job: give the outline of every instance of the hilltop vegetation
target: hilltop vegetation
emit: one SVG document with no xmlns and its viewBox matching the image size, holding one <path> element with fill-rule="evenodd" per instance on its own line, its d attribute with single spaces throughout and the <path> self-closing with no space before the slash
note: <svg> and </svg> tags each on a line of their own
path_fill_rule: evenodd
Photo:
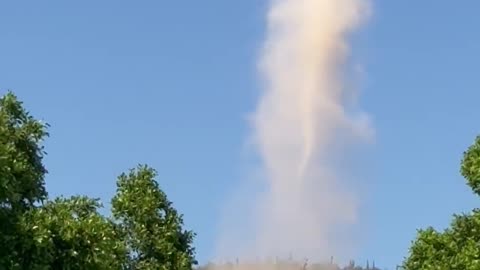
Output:
<svg viewBox="0 0 480 270">
<path fill-rule="evenodd" d="M 299 262 L 290 260 L 288 261 L 271 262 L 257 263 L 237 263 L 215 264 L 211 264 L 197 268 L 197 270 L 381 270 L 376 267 L 374 261 L 371 266 L 368 261 L 364 267 L 358 265 L 352 260 L 347 266 L 341 267 L 339 265 L 332 263 L 326 263 L 322 264 L 318 263 Z"/>
</svg>

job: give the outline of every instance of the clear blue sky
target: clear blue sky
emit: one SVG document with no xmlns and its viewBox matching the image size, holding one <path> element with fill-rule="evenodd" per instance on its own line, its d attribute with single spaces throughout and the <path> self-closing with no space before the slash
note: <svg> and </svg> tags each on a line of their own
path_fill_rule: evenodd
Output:
<svg viewBox="0 0 480 270">
<path fill-rule="evenodd" d="M 186 225 L 199 233 L 196 242 L 199 259 L 203 262 L 209 258 L 214 242 L 219 211 L 228 193 L 244 174 L 242 152 L 248 128 L 244 115 L 254 109 L 258 88 L 255 75 L 255 57 L 263 36 L 266 1 L 256 0 L 227 1 L 221 0 L 179 1 L 82 1 L 74 3 L 63 1 L 4 1 L 0 3 L 0 90 L 13 89 L 34 115 L 51 123 L 51 136 L 46 145 L 49 155 L 46 162 L 50 172 L 46 181 L 51 195 L 81 193 L 107 200 L 114 194 L 116 175 L 139 163 L 148 163 L 159 171 L 161 185 L 185 217 Z M 374 117 L 378 140 L 365 152 L 364 194 L 361 230 L 365 238 L 359 259 L 375 258 L 378 265 L 392 268 L 403 259 L 417 228 L 433 225 L 439 228 L 446 226 L 454 212 L 467 211 L 476 205 L 477 200 L 468 190 L 458 172 L 462 153 L 480 131 L 478 124 L 480 92 L 479 62 L 480 37 L 478 33 L 480 2 L 472 0 L 460 1 L 375 1 L 374 17 L 354 41 L 355 58 L 363 64 L 366 74 L 363 84 L 362 107 Z"/>
</svg>

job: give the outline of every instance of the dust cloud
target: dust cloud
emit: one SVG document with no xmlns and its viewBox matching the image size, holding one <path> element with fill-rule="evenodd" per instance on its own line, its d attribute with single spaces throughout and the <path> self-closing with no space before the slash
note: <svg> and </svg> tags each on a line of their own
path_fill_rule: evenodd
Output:
<svg viewBox="0 0 480 270">
<path fill-rule="evenodd" d="M 237 222 L 253 225 L 251 241 L 243 240 L 241 233 L 223 242 L 222 249 L 234 249 L 242 245 L 239 256 L 254 256 L 258 258 L 269 258 L 295 256 L 299 258 L 326 259 L 348 248 L 348 241 L 339 241 L 338 228 L 356 224 L 358 208 L 354 198 L 354 190 L 349 189 L 334 163 L 341 155 L 348 155 L 349 148 L 345 142 L 360 143 L 372 137 L 374 132 L 367 115 L 357 108 L 350 98 L 356 95 L 356 90 L 346 74 L 350 49 L 348 42 L 349 34 L 362 24 L 371 12 L 369 2 L 365 0 L 272 0 L 267 17 L 266 37 L 258 64 L 262 85 L 262 90 L 256 111 L 252 114 L 252 136 L 255 148 L 262 163 L 263 183 L 258 182 L 259 186 L 266 183 L 266 190 L 249 206 L 254 214 L 243 219 L 237 218 Z M 230 209 L 232 216 L 236 210 Z"/>
</svg>

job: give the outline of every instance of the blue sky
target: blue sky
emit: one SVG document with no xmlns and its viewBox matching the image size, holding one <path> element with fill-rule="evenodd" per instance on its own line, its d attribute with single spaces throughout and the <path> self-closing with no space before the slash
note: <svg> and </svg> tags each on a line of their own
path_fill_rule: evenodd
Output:
<svg viewBox="0 0 480 270">
<path fill-rule="evenodd" d="M 22 100 L 33 114 L 51 124 L 51 137 L 46 143 L 48 155 L 46 163 L 50 171 L 46 182 L 51 195 L 87 194 L 108 201 L 114 192 L 116 175 L 139 163 L 148 163 L 159 171 L 159 182 L 185 217 L 186 225 L 199 233 L 196 242 L 199 260 L 205 263 L 212 251 L 221 207 L 236 184 L 245 176 L 244 145 L 249 130 L 244 116 L 254 109 L 258 91 L 255 69 L 256 56 L 263 37 L 266 1 L 255 0 L 227 1 L 219 0 L 181 1 L 83 1 L 76 3 L 62 1 L 0 2 L 0 90 L 12 89 Z M 405 1 L 374 1 L 374 14 L 367 26 L 354 37 L 353 48 L 355 61 L 361 63 L 365 70 L 362 86 L 361 105 L 373 118 L 377 134 L 376 142 L 363 152 L 361 173 L 362 221 L 358 227 L 363 239 L 359 259 L 375 258 L 378 265 L 393 268 L 405 255 L 417 228 L 433 225 L 439 228 L 447 226 L 453 213 L 472 209 L 477 200 L 467 188 L 458 172 L 462 153 L 480 131 L 477 124 L 480 113 L 480 81 L 478 74 L 480 39 L 478 33 L 480 2 L 476 1 Z"/>
</svg>

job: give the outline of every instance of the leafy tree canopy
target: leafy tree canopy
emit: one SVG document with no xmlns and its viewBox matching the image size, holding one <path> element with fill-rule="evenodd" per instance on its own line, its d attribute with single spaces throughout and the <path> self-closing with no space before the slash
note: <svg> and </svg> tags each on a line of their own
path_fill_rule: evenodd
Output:
<svg viewBox="0 0 480 270">
<path fill-rule="evenodd" d="M 404 269 L 409 270 L 480 270 L 480 209 L 474 209 L 471 213 L 467 214 L 454 215 L 454 217 L 450 227 L 441 232 L 437 231 L 431 227 L 419 231 L 416 239 L 413 243 L 409 255 L 404 262 Z M 465 178 L 468 184 L 476 195 L 480 195 L 480 135 L 464 154 L 461 166 L 461 173 Z"/>
<path fill-rule="evenodd" d="M 45 153 L 41 142 L 48 136 L 47 130 L 48 125 L 35 119 L 24 109 L 23 105 L 11 91 L 0 98 L 0 247 L 0 269 L 65 269 L 69 270 L 84 269 L 151 269 L 190 270 L 195 264 L 193 242 L 194 233 L 183 229 L 183 220 L 156 181 L 156 172 L 147 166 L 140 166 L 119 177 L 117 183 L 117 192 L 112 201 L 112 217 L 107 217 L 98 213 L 101 206 L 100 200 L 81 196 L 74 196 L 70 198 L 48 198 L 44 178 L 47 171 L 41 161 Z"/>
<path fill-rule="evenodd" d="M 182 230 L 183 219 L 168 200 L 166 195 L 159 187 L 155 179 L 156 171 L 146 166 L 139 166 L 138 168 L 120 176 L 117 183 L 117 193 L 112 200 L 113 217 L 118 220 L 125 235 L 131 261 L 131 266 L 135 269 L 150 269 L 183 270 L 190 269 L 196 262 L 194 258 L 194 250 L 191 245 L 194 235 L 191 231 Z"/>
</svg>

